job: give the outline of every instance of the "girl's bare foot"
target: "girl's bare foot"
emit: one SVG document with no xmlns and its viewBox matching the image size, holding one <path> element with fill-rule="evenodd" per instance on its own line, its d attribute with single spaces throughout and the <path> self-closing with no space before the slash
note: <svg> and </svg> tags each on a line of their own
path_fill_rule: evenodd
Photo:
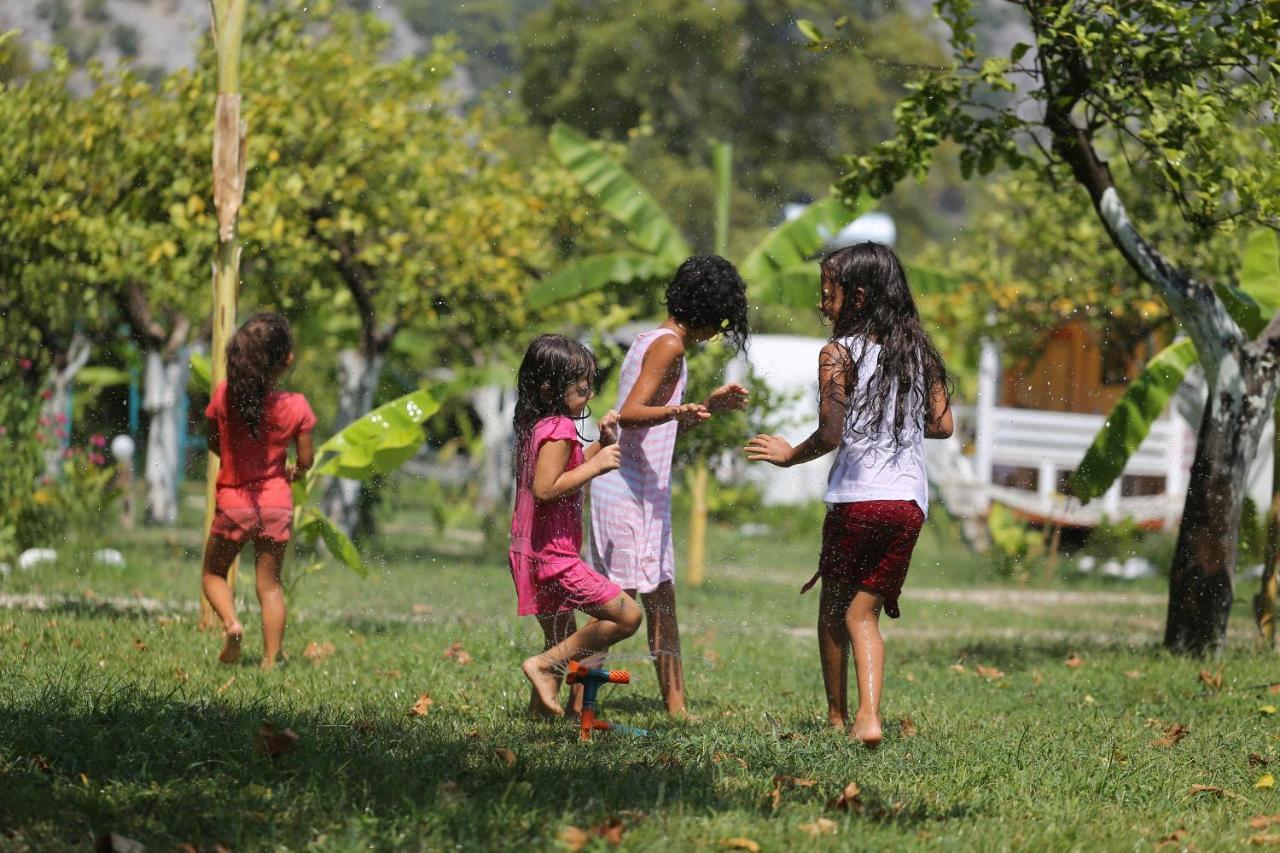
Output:
<svg viewBox="0 0 1280 853">
<path fill-rule="evenodd" d="M 219 656 L 219 661 L 224 664 L 236 664 L 240 658 L 243 635 L 243 626 L 238 622 L 226 628 L 224 647 Z"/>
<path fill-rule="evenodd" d="M 843 733 L 848 728 L 848 722 L 846 717 L 837 713 L 829 712 L 828 719 L 829 726 Z"/>
<path fill-rule="evenodd" d="M 882 738 L 882 732 L 880 720 L 874 714 L 865 718 L 857 714 L 854 721 L 851 736 L 869 749 L 875 749 L 880 745 Z"/>
<path fill-rule="evenodd" d="M 539 656 L 532 656 L 523 662 L 522 671 L 533 687 L 530 709 L 533 713 L 543 716 L 563 717 L 564 711 L 557 700 L 559 682 L 558 673 Z"/>
</svg>

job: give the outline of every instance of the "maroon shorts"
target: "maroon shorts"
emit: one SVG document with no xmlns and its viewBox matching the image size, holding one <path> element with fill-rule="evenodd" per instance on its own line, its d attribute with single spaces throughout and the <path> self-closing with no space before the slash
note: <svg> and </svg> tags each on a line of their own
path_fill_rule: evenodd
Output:
<svg viewBox="0 0 1280 853">
<path fill-rule="evenodd" d="M 236 543 L 265 539 L 280 542 L 288 541 L 291 537 L 293 509 L 286 507 L 227 507 L 217 506 L 209 533 Z"/>
<path fill-rule="evenodd" d="M 925 515 L 914 501 L 889 500 L 834 504 L 829 507 L 824 524 L 818 576 L 840 580 L 883 597 L 885 613 L 892 618 L 899 618 L 898 601 L 907 573 L 912 553 L 922 527 Z"/>
</svg>

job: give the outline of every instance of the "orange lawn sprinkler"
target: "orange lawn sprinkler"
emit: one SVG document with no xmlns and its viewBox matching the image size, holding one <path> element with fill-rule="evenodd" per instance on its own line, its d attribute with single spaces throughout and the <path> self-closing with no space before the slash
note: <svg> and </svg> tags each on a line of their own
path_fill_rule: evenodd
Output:
<svg viewBox="0 0 1280 853">
<path fill-rule="evenodd" d="M 570 661 L 565 679 L 567 684 L 583 684 L 583 705 L 580 720 L 580 741 L 590 741 L 594 730 L 615 730 L 638 736 L 649 736 L 646 730 L 596 719 L 596 698 L 600 686 L 607 683 L 628 684 L 631 676 L 627 670 L 605 670 L 584 666 L 576 661 Z"/>
</svg>

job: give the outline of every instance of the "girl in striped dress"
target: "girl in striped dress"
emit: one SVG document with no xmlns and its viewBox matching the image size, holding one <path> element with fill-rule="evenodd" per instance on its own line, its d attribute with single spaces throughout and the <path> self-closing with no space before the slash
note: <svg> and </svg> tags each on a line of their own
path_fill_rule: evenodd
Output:
<svg viewBox="0 0 1280 853">
<path fill-rule="evenodd" d="M 638 335 L 622 363 L 619 392 L 621 468 L 596 478 L 591 485 L 591 540 L 594 565 L 634 598 L 638 593 L 645 611 L 650 652 L 654 659 L 660 690 L 668 712 L 682 716 L 686 711 L 674 588 L 674 562 L 671 532 L 671 469 L 677 434 L 723 411 L 745 408 L 749 391 L 738 383 L 721 386 L 700 403 L 682 403 L 687 376 L 685 347 L 723 335 L 734 350 L 741 350 L 749 333 L 745 287 L 733 264 L 718 256 L 691 257 L 680 266 L 665 292 L 669 317 L 657 328 Z"/>
</svg>

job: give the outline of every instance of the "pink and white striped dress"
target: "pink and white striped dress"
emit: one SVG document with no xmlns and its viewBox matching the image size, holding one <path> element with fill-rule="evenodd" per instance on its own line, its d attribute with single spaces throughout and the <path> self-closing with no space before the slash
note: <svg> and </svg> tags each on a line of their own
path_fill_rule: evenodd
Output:
<svg viewBox="0 0 1280 853">
<path fill-rule="evenodd" d="M 671 470 L 678 425 L 675 421 L 649 427 L 620 430 L 621 468 L 594 479 L 590 484 L 592 565 L 624 589 L 650 594 L 661 582 L 674 580 L 674 558 L 671 528 Z M 622 363 L 617 406 L 624 404 L 639 376 L 645 352 L 658 337 L 675 332 L 661 328 L 638 334 Z M 656 405 L 680 405 L 686 385 L 687 369 L 682 357 L 679 377 L 669 399 Z"/>
</svg>

